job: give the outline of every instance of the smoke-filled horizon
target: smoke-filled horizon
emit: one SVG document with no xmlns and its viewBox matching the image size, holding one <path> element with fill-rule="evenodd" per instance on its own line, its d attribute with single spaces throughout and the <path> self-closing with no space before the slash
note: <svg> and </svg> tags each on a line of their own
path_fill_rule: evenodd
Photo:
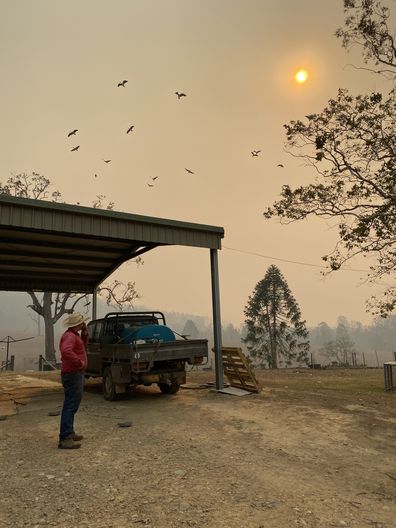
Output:
<svg viewBox="0 0 396 528">
<path fill-rule="evenodd" d="M 336 223 L 312 220 L 286 226 L 263 219 L 263 211 L 277 199 L 282 185 L 304 185 L 314 178 L 313 170 L 285 152 L 283 124 L 321 110 L 341 86 L 358 93 L 378 88 L 378 80 L 367 72 L 351 67 L 362 63 L 358 49 L 348 54 L 333 34 L 343 24 L 343 1 L 319 2 L 312 0 L 184 1 L 93 0 L 61 2 L 20 0 L 0 4 L 0 50 L 2 118 L 0 171 L 2 183 L 12 174 L 35 171 L 49 178 L 66 202 L 90 206 L 97 195 L 115 203 L 114 210 L 225 227 L 224 246 L 219 255 L 222 320 L 241 326 L 248 297 L 273 262 L 280 268 L 310 327 L 324 320 L 334 326 L 339 315 L 368 324 L 372 317 L 365 309 L 365 300 L 380 289 L 363 281 L 370 262 L 352 261 L 350 270 L 323 277 L 321 257 L 333 250 L 338 236 Z M 210 252 L 196 248 L 166 247 L 145 253 L 143 266 L 123 265 L 114 276 L 122 281 L 135 281 L 144 306 L 165 311 L 200 314 L 211 318 Z M 300 68 L 309 73 L 305 83 L 295 83 L 294 74 Z"/>
</svg>

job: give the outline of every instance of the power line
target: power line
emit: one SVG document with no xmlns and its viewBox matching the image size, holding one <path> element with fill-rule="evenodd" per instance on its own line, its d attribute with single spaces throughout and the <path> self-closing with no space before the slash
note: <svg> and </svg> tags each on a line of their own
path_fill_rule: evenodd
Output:
<svg viewBox="0 0 396 528">
<path fill-rule="evenodd" d="M 318 268 L 323 269 L 328 269 L 326 266 L 298 261 L 291 260 L 282 258 L 265 255 L 259 253 L 233 248 L 228 247 L 223 245 L 223 248 L 228 250 L 242 253 L 272 260 L 278 261 L 295 264 L 305 266 Z M 364 272 L 368 274 L 369 270 L 361 269 L 345 268 L 341 268 L 336 271 L 341 271 Z"/>
</svg>

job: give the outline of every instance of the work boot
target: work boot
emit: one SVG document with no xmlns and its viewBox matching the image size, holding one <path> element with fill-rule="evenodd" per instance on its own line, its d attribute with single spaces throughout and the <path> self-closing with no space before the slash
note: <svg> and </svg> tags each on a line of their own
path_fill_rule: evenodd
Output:
<svg viewBox="0 0 396 528">
<path fill-rule="evenodd" d="M 76 442 L 80 442 L 84 438 L 83 435 L 79 435 L 73 432 L 72 436 L 72 440 Z"/>
<path fill-rule="evenodd" d="M 72 437 L 68 438 L 59 440 L 58 448 L 61 449 L 77 449 L 81 447 L 81 444 L 75 441 L 74 441 Z"/>
</svg>

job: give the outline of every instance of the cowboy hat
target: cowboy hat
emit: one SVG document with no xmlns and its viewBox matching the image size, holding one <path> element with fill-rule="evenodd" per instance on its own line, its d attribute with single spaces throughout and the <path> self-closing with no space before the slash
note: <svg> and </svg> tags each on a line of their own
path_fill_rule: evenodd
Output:
<svg viewBox="0 0 396 528">
<path fill-rule="evenodd" d="M 73 313 L 66 317 L 63 321 L 64 326 L 71 328 L 79 325 L 89 319 L 89 317 L 85 317 L 81 314 L 77 312 Z"/>
</svg>

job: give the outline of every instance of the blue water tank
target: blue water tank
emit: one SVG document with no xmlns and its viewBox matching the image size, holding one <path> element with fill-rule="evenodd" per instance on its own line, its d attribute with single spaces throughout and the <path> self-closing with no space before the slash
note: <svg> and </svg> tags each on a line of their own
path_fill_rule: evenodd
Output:
<svg viewBox="0 0 396 528">
<path fill-rule="evenodd" d="M 123 331 L 121 336 L 123 341 L 128 343 L 134 341 L 143 340 L 147 342 L 166 342 L 175 341 L 176 338 L 173 332 L 169 327 L 162 325 L 156 325 L 145 325 L 135 329 L 127 329 Z"/>
</svg>

